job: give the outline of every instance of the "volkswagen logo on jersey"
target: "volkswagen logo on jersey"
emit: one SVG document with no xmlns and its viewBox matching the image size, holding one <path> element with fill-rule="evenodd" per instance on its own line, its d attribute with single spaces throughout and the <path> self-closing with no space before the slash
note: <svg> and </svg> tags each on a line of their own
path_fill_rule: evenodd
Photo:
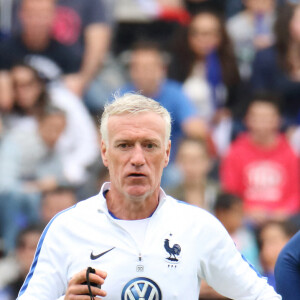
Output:
<svg viewBox="0 0 300 300">
<path fill-rule="evenodd" d="M 123 289 L 122 294 L 121 300 L 160 300 L 162 299 L 161 292 L 159 287 L 155 282 L 148 278 L 144 277 L 139 277 L 134 279 L 133 279 L 126 284 Z"/>
</svg>

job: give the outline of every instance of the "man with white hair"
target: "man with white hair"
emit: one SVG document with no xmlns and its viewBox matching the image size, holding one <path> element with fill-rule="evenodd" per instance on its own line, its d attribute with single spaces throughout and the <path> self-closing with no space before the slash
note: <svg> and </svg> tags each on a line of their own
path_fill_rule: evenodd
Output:
<svg viewBox="0 0 300 300">
<path fill-rule="evenodd" d="M 104 165 L 108 168 L 111 182 L 103 185 L 99 194 L 56 216 L 47 226 L 40 240 L 32 267 L 19 294 L 19 300 L 49 299 L 93 299 L 98 296 L 111 300 L 116 299 L 128 300 L 141 299 L 149 300 L 174 299 L 183 299 L 194 300 L 198 299 L 201 279 L 204 279 L 221 294 L 234 299 L 282 299 L 243 259 L 226 231 L 214 217 L 204 210 L 180 202 L 166 195 L 160 187 L 160 182 L 163 170 L 168 164 L 170 152 L 170 136 L 171 120 L 168 111 L 155 101 L 141 95 L 127 94 L 106 106 L 102 116 L 101 129 L 102 137 L 101 152 Z"/>
</svg>

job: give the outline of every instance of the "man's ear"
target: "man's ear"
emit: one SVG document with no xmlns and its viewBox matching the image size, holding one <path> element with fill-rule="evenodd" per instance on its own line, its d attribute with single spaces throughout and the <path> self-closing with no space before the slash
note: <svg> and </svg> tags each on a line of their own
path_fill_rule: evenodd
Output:
<svg viewBox="0 0 300 300">
<path fill-rule="evenodd" d="M 169 139 L 168 144 L 166 148 L 165 157 L 165 162 L 164 167 L 166 167 L 168 165 L 170 156 L 171 146 L 171 142 Z"/>
<path fill-rule="evenodd" d="M 107 148 L 106 144 L 102 139 L 101 141 L 101 155 L 104 166 L 108 167 L 107 152 Z"/>
</svg>

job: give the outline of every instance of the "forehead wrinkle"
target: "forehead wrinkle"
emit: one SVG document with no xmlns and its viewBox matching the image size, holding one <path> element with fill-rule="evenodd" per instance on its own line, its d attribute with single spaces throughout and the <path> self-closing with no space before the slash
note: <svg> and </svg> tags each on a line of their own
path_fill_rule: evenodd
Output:
<svg viewBox="0 0 300 300">
<path fill-rule="evenodd" d="M 160 142 L 160 138 L 165 139 L 165 121 L 161 116 L 154 114 L 152 120 L 150 114 L 145 113 L 145 118 L 141 118 L 142 113 L 138 114 L 126 115 L 128 114 L 116 115 L 110 116 L 108 120 L 108 139 L 110 134 L 114 134 L 118 138 L 116 139 L 125 140 L 132 139 L 133 136 L 135 140 L 136 139 L 146 139 L 151 140 L 155 139 Z M 154 116 L 158 116 L 162 120 L 163 128 L 159 127 L 157 123 L 158 119 L 154 120 Z M 145 121 L 147 122 L 145 125 Z M 122 137 L 127 136 L 124 138 Z"/>
</svg>

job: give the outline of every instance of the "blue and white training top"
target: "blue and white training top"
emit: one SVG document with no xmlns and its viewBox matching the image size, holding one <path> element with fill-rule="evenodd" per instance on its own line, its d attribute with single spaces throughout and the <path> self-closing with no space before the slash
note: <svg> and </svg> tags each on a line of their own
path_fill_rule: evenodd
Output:
<svg viewBox="0 0 300 300">
<path fill-rule="evenodd" d="M 255 300 L 282 299 L 267 283 L 265 279 L 260 277 L 241 256 L 227 232 L 216 218 L 204 210 L 184 203 L 167 196 L 161 189 L 159 206 L 150 218 L 144 239 L 140 247 L 129 232 L 118 224 L 117 220 L 109 213 L 103 193 L 109 189 L 109 183 L 105 183 L 99 194 L 87 200 L 80 202 L 75 206 L 59 214 L 48 224 L 41 237 L 31 269 L 19 294 L 18 300 L 46 300 L 63 299 L 70 279 L 75 274 L 89 266 L 106 271 L 108 275 L 102 287 L 107 293 L 106 300 L 133 300 L 137 299 L 154 300 L 197 300 L 199 295 L 201 279 L 205 279 L 210 286 L 223 295 L 232 299 L 249 300 Z"/>
</svg>

